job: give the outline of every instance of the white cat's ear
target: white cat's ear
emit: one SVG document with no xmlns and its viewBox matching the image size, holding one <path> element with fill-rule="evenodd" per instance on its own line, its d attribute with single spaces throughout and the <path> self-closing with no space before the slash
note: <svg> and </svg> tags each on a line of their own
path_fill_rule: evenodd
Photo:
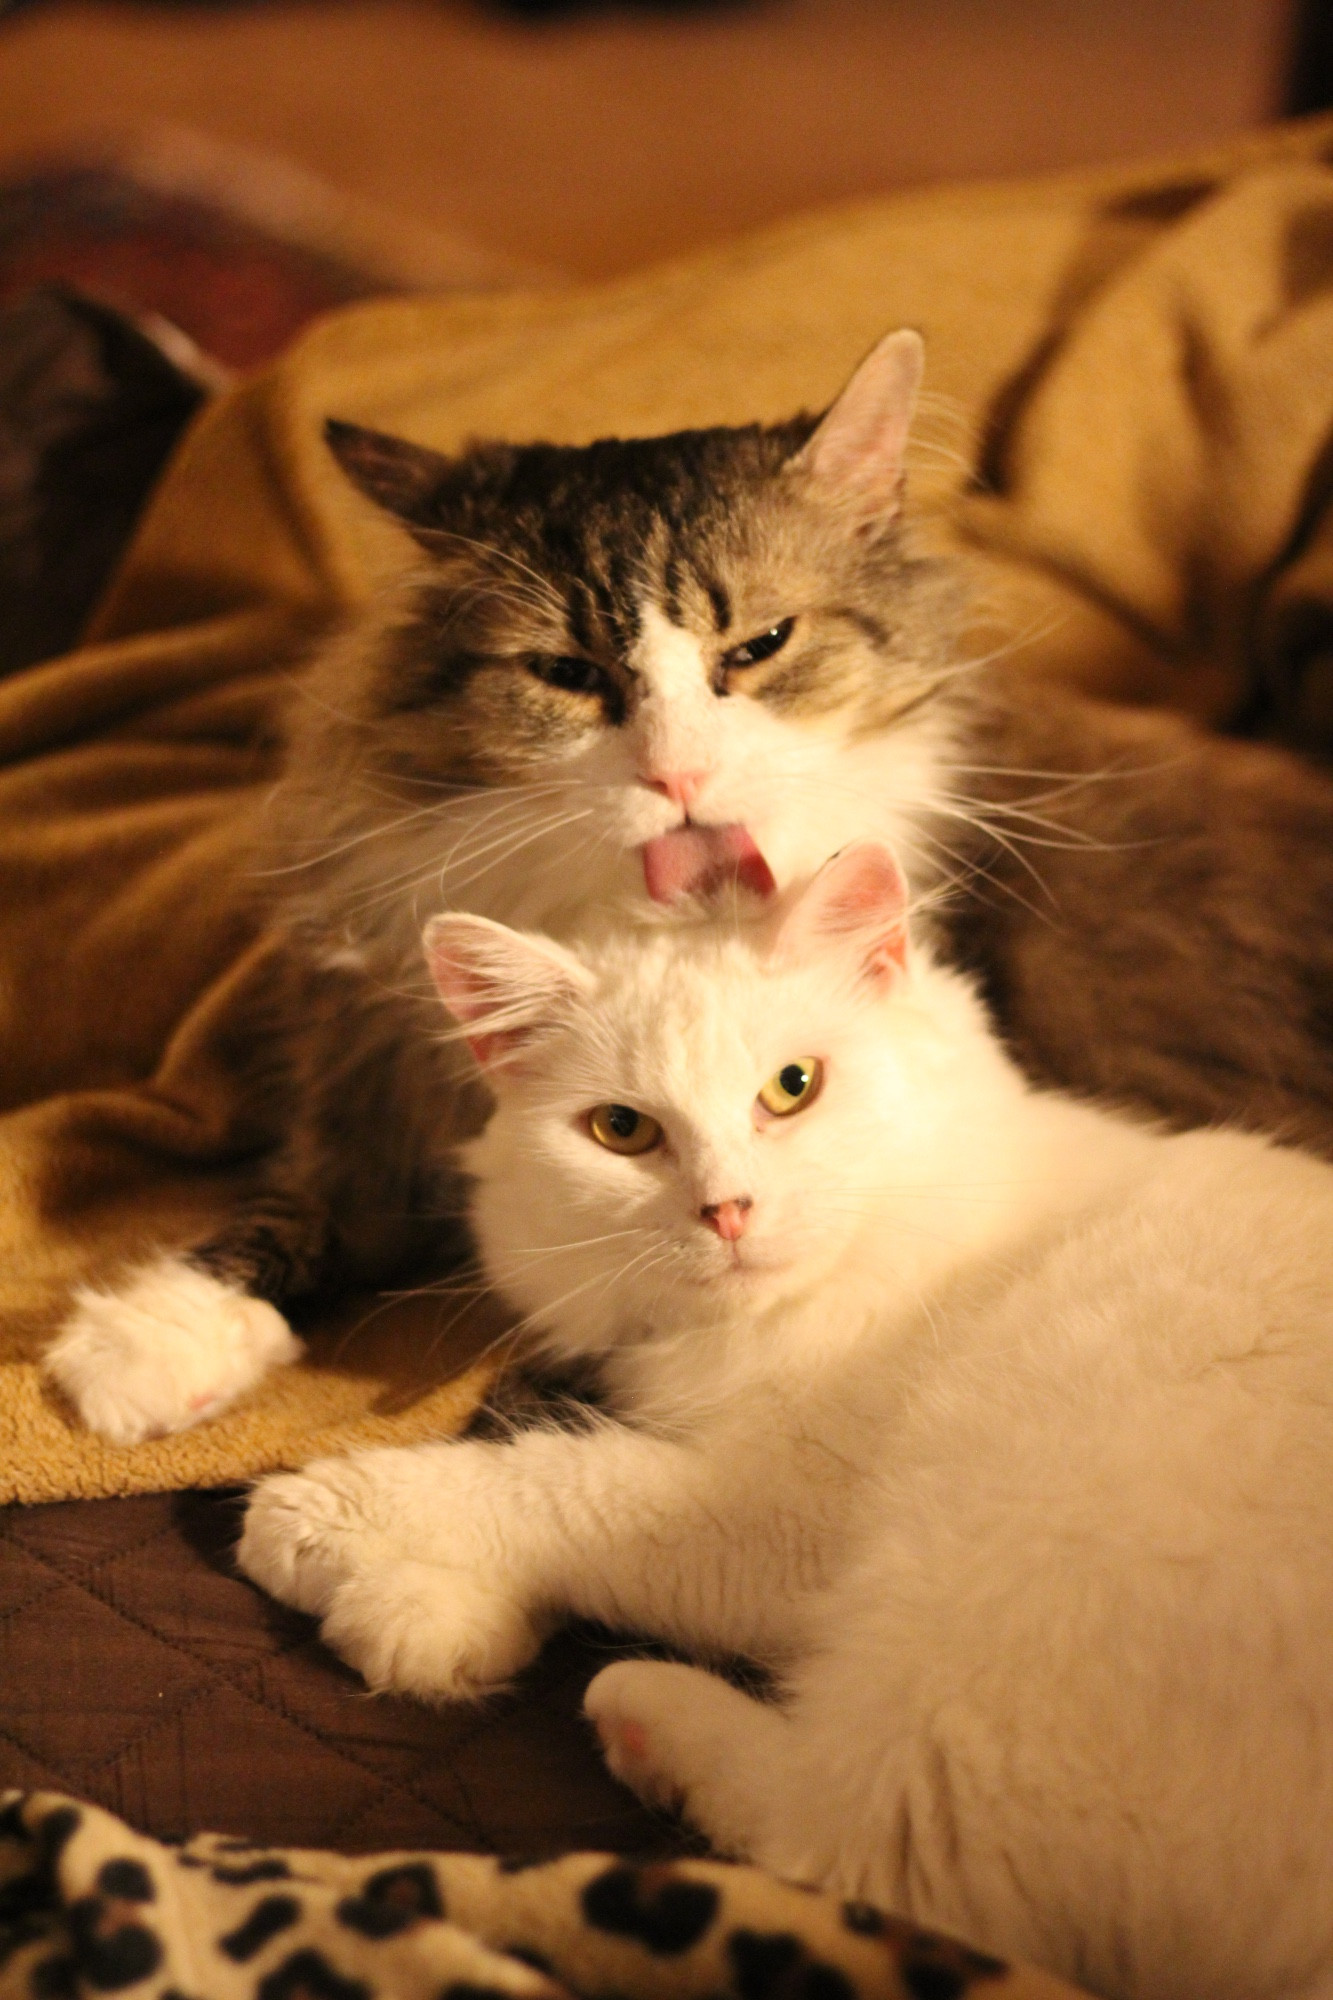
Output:
<svg viewBox="0 0 1333 2000">
<path fill-rule="evenodd" d="M 488 1070 L 512 1060 L 527 1044 L 557 1020 L 569 1001 L 591 986 L 590 976 L 574 956 L 550 939 L 518 932 L 483 917 L 459 913 L 438 916 L 427 925 L 422 939 L 430 972 L 440 997 L 461 1028 L 477 1063 Z"/>
<path fill-rule="evenodd" d="M 847 847 L 827 861 L 783 917 L 774 948 L 775 960 L 795 965 L 827 950 L 831 942 L 856 950 L 862 976 L 877 985 L 889 985 L 905 967 L 909 947 L 907 883 L 893 854 L 879 843 L 863 842 Z"/>
<path fill-rule="evenodd" d="M 837 503 L 852 510 L 865 524 L 887 525 L 896 515 L 901 503 L 904 457 L 924 365 L 924 344 L 918 332 L 905 328 L 886 335 L 864 359 L 804 447 L 790 463 Z"/>
</svg>

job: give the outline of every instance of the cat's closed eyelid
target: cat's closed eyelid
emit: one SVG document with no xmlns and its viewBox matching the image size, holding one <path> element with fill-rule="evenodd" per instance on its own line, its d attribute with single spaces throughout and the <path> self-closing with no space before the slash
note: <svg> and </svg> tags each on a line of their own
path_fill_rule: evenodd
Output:
<svg viewBox="0 0 1333 2000">
<path fill-rule="evenodd" d="M 535 654 L 526 657 L 524 663 L 528 671 L 542 683 L 572 693 L 600 696 L 608 683 L 608 677 L 598 663 L 578 655 L 555 655 Z"/>
<path fill-rule="evenodd" d="M 797 623 L 796 617 L 791 615 L 752 635 L 744 641 L 729 648 L 721 657 L 720 666 L 725 673 L 740 671 L 761 664 L 781 651 L 790 639 Z"/>
<path fill-rule="evenodd" d="M 514 662 L 532 679 L 541 685 L 573 698 L 582 705 L 592 702 L 600 704 L 606 720 L 616 726 L 624 721 L 626 710 L 625 693 L 609 669 L 579 654 L 528 654 Z"/>
</svg>

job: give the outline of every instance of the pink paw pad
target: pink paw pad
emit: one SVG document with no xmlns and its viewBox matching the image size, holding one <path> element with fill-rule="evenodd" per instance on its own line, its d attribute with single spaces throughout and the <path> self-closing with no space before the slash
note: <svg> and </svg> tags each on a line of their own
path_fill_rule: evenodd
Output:
<svg viewBox="0 0 1333 2000">
<path fill-rule="evenodd" d="M 648 1735 L 644 1725 L 631 1719 L 598 1718 L 596 1728 L 604 1750 L 607 1754 L 616 1753 L 622 1757 L 638 1762 L 646 1760 L 648 1752 Z"/>
</svg>

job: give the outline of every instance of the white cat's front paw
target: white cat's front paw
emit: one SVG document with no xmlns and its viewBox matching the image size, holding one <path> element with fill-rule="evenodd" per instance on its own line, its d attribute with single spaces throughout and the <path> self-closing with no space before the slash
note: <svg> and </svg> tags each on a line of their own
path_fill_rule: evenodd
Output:
<svg viewBox="0 0 1333 2000">
<path fill-rule="evenodd" d="M 373 1570 L 389 1566 L 400 1559 L 373 1517 L 357 1458 L 321 1460 L 299 1473 L 274 1474 L 259 1480 L 250 1497 L 235 1558 L 240 1571 L 282 1603 L 320 1617 L 327 1611 L 338 1586 L 367 1567 Z"/>
<path fill-rule="evenodd" d="M 372 1690 L 407 1694 L 429 1701 L 473 1699 L 500 1689 L 535 1656 L 545 1635 L 515 1599 L 466 1571 L 413 1561 L 399 1561 L 362 1573 L 337 1587 L 320 1632 L 327 1644 L 361 1673 Z"/>
<path fill-rule="evenodd" d="M 236 1558 L 241 1571 L 281 1601 L 322 1618 L 322 1638 L 376 1690 L 401 1692 L 428 1700 L 469 1699 L 502 1686 L 536 1654 L 544 1635 L 513 1593 L 491 1578 L 498 1557 L 470 1534 L 466 1511 L 449 1487 L 448 1471 L 468 1467 L 467 1446 L 453 1446 L 427 1460 L 418 1450 L 391 1450 L 318 1461 L 301 1473 L 271 1475 L 259 1482 L 250 1500 Z M 413 1528 L 408 1496 L 425 1501 L 440 1524 L 431 1561 L 405 1551 L 421 1547 L 422 1528 Z M 423 1467 L 427 1482 L 424 1494 L 418 1489 Z"/>
<path fill-rule="evenodd" d="M 43 1367 L 90 1429 L 122 1446 L 183 1429 L 217 1415 L 273 1366 L 293 1362 L 303 1350 L 284 1318 L 272 1306 L 220 1281 L 179 1257 L 162 1257 L 143 1267 L 115 1292 L 84 1287 L 76 1294 L 73 1314 L 44 1357 Z"/>
</svg>

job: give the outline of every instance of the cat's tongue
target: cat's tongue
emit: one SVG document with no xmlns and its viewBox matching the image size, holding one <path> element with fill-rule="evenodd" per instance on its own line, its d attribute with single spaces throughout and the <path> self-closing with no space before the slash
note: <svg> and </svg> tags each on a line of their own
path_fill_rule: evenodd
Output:
<svg viewBox="0 0 1333 2000">
<path fill-rule="evenodd" d="M 642 848 L 645 885 L 652 900 L 668 904 L 687 894 L 707 896 L 734 882 L 762 897 L 772 896 L 776 888 L 774 877 L 755 842 L 743 824 L 711 826 L 685 825 L 646 842 Z"/>
</svg>

